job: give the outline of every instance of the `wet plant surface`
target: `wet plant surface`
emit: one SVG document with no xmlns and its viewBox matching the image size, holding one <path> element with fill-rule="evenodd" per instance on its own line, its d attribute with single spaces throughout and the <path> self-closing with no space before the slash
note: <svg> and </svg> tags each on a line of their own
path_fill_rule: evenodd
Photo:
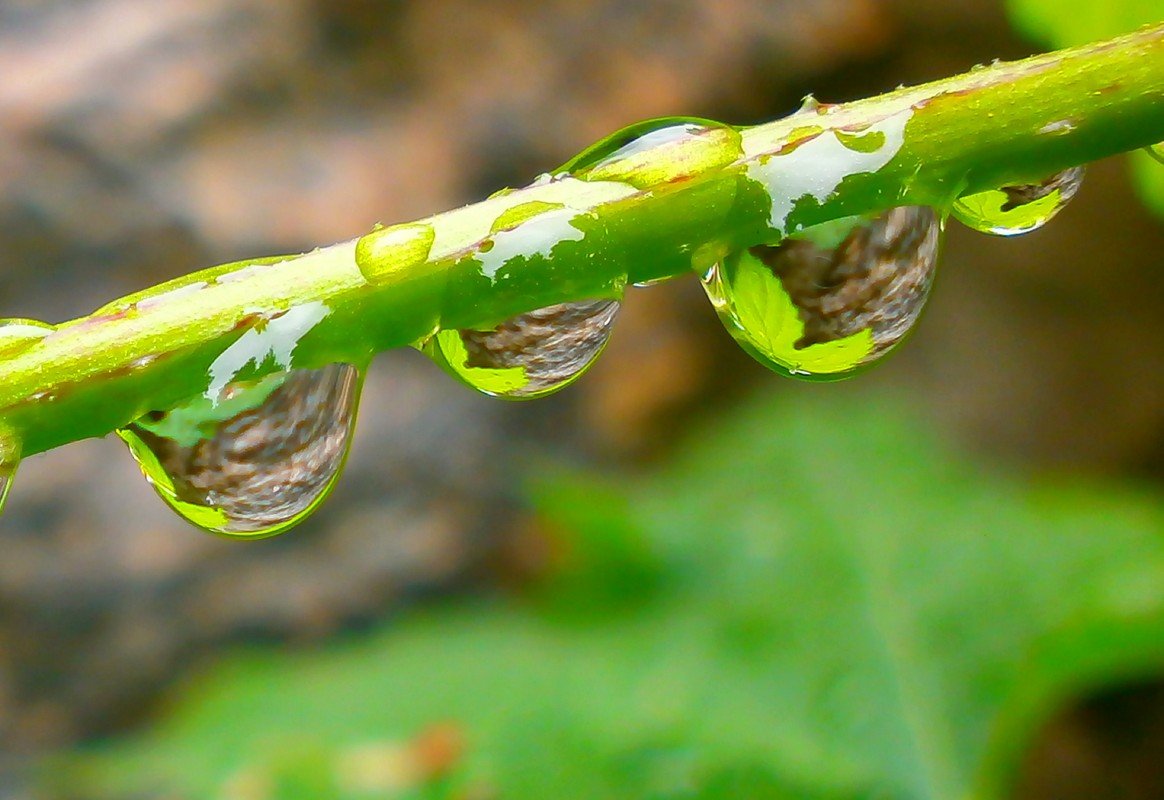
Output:
<svg viewBox="0 0 1164 800">
<path fill-rule="evenodd" d="M 641 35 L 623 49 L 608 20 L 641 13 L 622 3 L 569 26 L 515 92 L 513 71 L 490 63 L 480 37 L 507 17 L 473 7 L 417 6 L 386 27 L 369 4 L 311 5 L 214 2 L 191 15 L 176 3 L 158 5 L 156 36 L 169 26 L 199 46 L 151 48 L 147 31 L 130 81 L 91 64 L 84 92 L 42 90 L 21 113 L 3 116 L 4 139 L 26 143 L 2 189 L 4 315 L 60 320 L 90 311 L 93 303 L 213 262 L 259 253 L 295 252 L 352 235 L 376 220 L 410 219 L 520 183 L 630 119 L 684 108 L 728 120 L 764 120 L 791 111 L 807 86 L 825 98 L 855 96 L 958 71 L 995 55 L 1023 56 L 1031 47 L 1001 36 L 999 19 L 967 6 L 958 35 L 931 21 L 900 25 L 887 6 L 843 3 L 789 15 L 782 4 L 732 4 L 741 29 L 727 32 L 691 11 L 678 15 L 682 47 L 657 47 Z M 291 536 L 238 548 L 190 529 L 150 492 L 117 442 L 79 445 L 23 464 L 5 517 L 0 678 L 0 768 L 14 764 L 12 755 L 143 721 L 143 702 L 176 675 L 187 674 L 225 643 L 257 638 L 301 641 L 382 616 L 415 587 L 459 585 L 515 522 L 509 479 L 530 447 L 575 453 L 666 453 L 677 437 L 676 410 L 732 413 L 725 402 L 762 377 L 718 330 L 694 281 L 630 293 L 607 350 L 569 394 L 517 410 L 474 397 L 402 352 L 383 362 L 359 422 L 364 439 L 333 502 Z M 1017 456 L 1149 473 L 1160 460 L 1156 370 L 1162 306 L 1153 291 L 1160 232 L 1127 197 L 1120 166 L 1100 164 L 1063 218 L 1030 238 L 1001 242 L 972 238 L 954 222 L 922 330 L 876 380 L 907 381 L 926 409 L 976 445 Z M 454 776 L 482 750 L 466 725 L 420 722 L 404 731 L 368 726 L 364 743 L 330 738 L 261 752 L 214 788 L 282 794 L 336 780 L 356 793 Z M 785 778 L 746 765 L 722 771 L 670 742 L 632 745 L 615 760 L 647 795 L 702 775 L 709 784 L 779 795 Z M 1103 737 L 1095 731 L 1152 730 L 1086 713 L 1048 746 L 1094 776 L 1120 762 L 1152 798 L 1152 763 L 1094 756 L 1151 747 L 1151 734 Z M 208 92 L 166 93 L 187 105 L 170 116 L 109 123 L 108 103 L 166 84 L 168 71 L 148 67 L 160 51 L 185 64 L 209 49 L 216 54 Z M 0 45 L 53 36 L 51 52 L 99 59 L 100 53 L 61 44 L 72 32 L 84 40 L 128 7 L 109 1 L 72 18 L 45 12 L 43 28 L 0 24 Z M 600 17 L 601 60 L 648 88 L 645 102 L 551 66 Z M 432 38 L 422 63 L 458 65 L 450 74 L 421 67 L 422 88 L 400 98 L 383 92 L 389 41 L 418 31 Z M 697 118 L 671 120 L 638 133 L 699 153 L 733 145 L 732 130 Z M 635 164 L 634 137 L 604 144 L 579 171 L 600 182 Z M 42 322 L 0 327 L 0 358 L 16 353 L 47 335 Z M 763 85 L 752 84 L 756 35 L 788 61 Z M 431 230 L 385 228 L 420 260 L 433 245 Z M 504 643 L 486 617 L 433 624 L 451 635 L 484 623 L 490 649 Z M 316 37 L 356 48 L 335 65 L 317 58 Z M 365 281 L 387 280 L 401 264 L 360 260 Z M 7 488 L 20 452 L 0 444 L 0 492 Z M 554 549 L 525 540 L 518 573 Z M 274 429 L 285 413 L 254 417 L 262 402 L 236 420 Z M 636 566 L 617 572 L 632 587 L 656 574 Z M 1035 796 L 1057 797 L 1036 775 L 1026 784 Z M 497 255 L 482 264 L 500 281 L 508 274 Z M 393 654 L 376 651 L 359 663 L 380 667 Z M 966 48 L 977 36 L 994 42 L 988 54 Z M 265 112 L 235 114 L 258 94 Z M 453 72 L 474 75 L 472 92 L 463 91 Z M 1133 702 L 1134 714 L 1152 718 L 1154 704 Z M 464 658 L 450 643 L 433 661 Z M 143 408 L 143 424 L 184 404 L 167 410 Z M 767 470 L 774 485 L 786 478 L 779 464 Z M 1126 286 L 1150 287 L 1128 304 Z M 556 722 L 532 724 L 531 742 Z M 649 76 L 685 75 L 681 86 Z M 515 229 L 533 216 L 498 220 Z M 1061 772 L 1061 761 L 1043 765 L 1043 775 Z"/>
</svg>

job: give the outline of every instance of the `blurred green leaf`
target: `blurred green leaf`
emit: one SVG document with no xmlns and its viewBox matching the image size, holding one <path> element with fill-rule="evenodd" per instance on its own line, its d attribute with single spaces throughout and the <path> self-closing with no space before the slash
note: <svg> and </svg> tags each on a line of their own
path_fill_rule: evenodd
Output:
<svg viewBox="0 0 1164 800">
<path fill-rule="evenodd" d="M 332 785 L 337 798 L 705 798 L 948 800 L 1004 797 L 1014 767 L 1033 731 L 1059 704 L 1101 683 L 1159 671 L 1164 662 L 1164 512 L 1159 499 L 1103 483 L 1036 484 L 955 459 L 898 406 L 809 387 L 752 401 L 689 442 L 661 474 L 640 480 L 552 480 L 537 492 L 544 512 L 592 548 L 607 541 L 615 556 L 581 559 L 569 582 L 617 563 L 650 577 L 644 600 L 604 591 L 591 607 L 582 591 L 573 617 L 544 613 L 537 601 L 464 602 L 407 615 L 389 629 L 322 654 L 261 652 L 235 658 L 190 687 L 169 718 L 145 736 L 76 754 L 51 769 L 60 796 L 100 797 L 163 789 L 177 797 L 291 798 Z M 631 547 L 587 527 L 611 527 L 642 539 Z"/>
<path fill-rule="evenodd" d="M 1133 179 L 1142 199 L 1159 216 L 1164 217 L 1164 165 L 1145 152 L 1130 153 L 1133 173 Z"/>
<path fill-rule="evenodd" d="M 1008 8 L 1014 25 L 1022 34 L 1051 48 L 1068 47 L 1133 31 L 1141 26 L 1161 21 L 1164 17 L 1164 13 L 1158 0 L 1106 0 L 1102 3 L 1091 0 L 1008 0 Z"/>
</svg>

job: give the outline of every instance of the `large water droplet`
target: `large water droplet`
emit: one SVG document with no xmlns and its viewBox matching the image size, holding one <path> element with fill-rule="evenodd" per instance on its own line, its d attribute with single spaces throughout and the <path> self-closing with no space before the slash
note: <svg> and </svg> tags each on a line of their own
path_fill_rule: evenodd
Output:
<svg viewBox="0 0 1164 800">
<path fill-rule="evenodd" d="M 965 196 L 955 201 L 951 209 L 952 215 L 965 225 L 977 231 L 1003 236 L 1012 236 L 1031 232 L 1041 227 L 1058 213 L 1078 191 L 1084 175 L 1084 167 L 1075 167 L 1057 173 L 1036 184 L 1009 186 Z"/>
<path fill-rule="evenodd" d="M 752 357 L 779 373 L 814 380 L 837 380 L 879 360 L 903 341 L 916 324 L 932 284 L 940 241 L 941 224 L 933 209 L 909 205 L 870 217 L 848 217 L 807 229 L 773 246 L 759 246 L 729 255 L 706 272 L 703 285 L 728 330 Z"/>
<path fill-rule="evenodd" d="M 39 321 L 28 319 L 13 318 L 0 320 L 0 358 L 6 358 L 14 356 L 40 341 L 55 330 L 55 327 Z"/>
<path fill-rule="evenodd" d="M 597 142 L 569 161 L 558 170 L 587 181 L 617 180 L 642 188 L 679 180 L 712 168 L 732 163 L 742 154 L 740 133 L 732 127 L 710 120 L 686 117 L 668 117 L 642 122 L 623 129 Z"/>
<path fill-rule="evenodd" d="M 441 330 L 425 344 L 424 352 L 469 386 L 488 395 L 517 399 L 527 399 L 540 397 L 561 389 L 575 380 L 592 364 L 607 343 L 620 307 L 618 300 L 599 299 L 556 304 L 515 316 L 490 330 Z"/>
<path fill-rule="evenodd" d="M 337 480 L 348 451 L 355 420 L 361 374 L 353 365 L 335 364 L 318 369 L 297 369 L 256 380 L 231 382 L 213 400 L 201 395 L 170 411 L 151 413 L 118 431 L 158 494 L 185 519 L 206 530 L 233 537 L 260 538 L 282 532 L 307 517 L 321 503 Z"/>
</svg>

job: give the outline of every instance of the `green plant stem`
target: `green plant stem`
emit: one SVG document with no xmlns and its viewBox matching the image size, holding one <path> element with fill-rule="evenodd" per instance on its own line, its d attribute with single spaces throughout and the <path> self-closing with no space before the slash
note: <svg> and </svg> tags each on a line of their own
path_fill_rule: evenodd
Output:
<svg viewBox="0 0 1164 800">
<path fill-rule="evenodd" d="M 167 408 L 205 391 L 214 360 L 246 333 L 274 325 L 288 309 L 323 303 L 324 319 L 293 338 L 295 368 L 338 362 L 364 364 L 379 350 L 410 345 L 441 327 L 459 328 L 489 326 L 511 315 L 559 302 L 618 293 L 622 285 L 701 270 L 728 251 L 779 239 L 784 230 L 904 204 L 946 206 L 960 194 L 1037 181 L 1058 170 L 1164 140 L 1164 24 L 1111 40 L 981 69 L 945 80 L 844 105 L 814 106 L 699 151 L 660 144 L 630 173 L 601 180 L 544 180 L 483 202 L 302 255 L 246 261 L 204 271 L 111 304 L 93 315 L 66 323 L 44 339 L 0 362 L 0 437 L 27 456 L 85 437 L 104 435 L 151 410 Z M 899 122 L 905 132 L 885 163 L 841 175 L 835 190 L 811 191 L 813 171 L 830 167 L 808 145 L 824 136 L 891 136 Z M 488 252 L 503 242 L 494 222 L 527 219 L 512 228 L 505 263 L 487 270 Z M 564 207 L 573 215 L 557 240 L 543 210 Z M 256 350 L 259 362 L 244 373 L 252 378 L 288 366 Z M 781 180 L 763 181 L 768 164 L 797 170 L 787 194 Z M 791 211 L 778 219 L 777 207 Z"/>
</svg>

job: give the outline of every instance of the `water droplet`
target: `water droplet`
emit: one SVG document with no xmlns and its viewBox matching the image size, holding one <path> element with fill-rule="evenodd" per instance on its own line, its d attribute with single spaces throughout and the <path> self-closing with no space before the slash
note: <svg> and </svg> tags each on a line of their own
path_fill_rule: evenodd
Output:
<svg viewBox="0 0 1164 800">
<path fill-rule="evenodd" d="M 740 133 L 734 128 L 711 120 L 685 117 L 672 117 L 646 121 L 623 129 L 599 141 L 562 166 L 558 171 L 586 181 L 621 181 L 641 189 L 682 179 L 716 167 L 732 163 L 742 154 Z"/>
<path fill-rule="evenodd" d="M 1156 144 L 1147 146 L 1145 149 L 1147 153 L 1160 163 L 1164 165 L 1164 141 Z"/>
<path fill-rule="evenodd" d="M 961 197 L 953 203 L 951 212 L 960 222 L 977 231 L 1003 236 L 1014 236 L 1037 230 L 1056 215 L 1078 191 L 1084 175 L 1084 167 L 1075 167 L 1057 173 L 1036 184 L 1009 186 Z"/>
<path fill-rule="evenodd" d="M 55 327 L 39 321 L 28 319 L 13 318 L 0 320 L 0 358 L 6 358 L 14 356 L 40 341 L 55 330 Z"/>
<path fill-rule="evenodd" d="M 357 241 L 355 254 L 357 266 L 367 281 L 373 285 L 384 283 L 393 275 L 425 261 L 429 256 L 435 237 L 435 231 L 431 225 L 423 223 L 407 223 L 388 227 L 378 227 Z"/>
<path fill-rule="evenodd" d="M 566 208 L 565 204 L 560 202 L 549 202 L 538 200 L 533 200 L 512 206 L 501 212 L 494 220 L 490 228 L 490 234 L 494 235 L 506 231 L 510 231 L 539 215 L 561 210 Z"/>
<path fill-rule="evenodd" d="M 933 209 L 907 205 L 870 217 L 850 217 L 811 227 L 773 246 L 759 246 L 736 252 L 716 263 L 704 276 L 704 287 L 728 330 L 752 357 L 781 374 L 816 380 L 838 380 L 881 359 L 903 341 L 919 319 L 934 276 L 942 226 Z"/>
<path fill-rule="evenodd" d="M 817 114 L 821 113 L 822 103 L 816 99 L 814 95 L 810 93 L 802 98 L 800 108 L 794 113 L 803 114 Z"/>
<path fill-rule="evenodd" d="M 579 377 L 595 360 L 607 343 L 620 306 L 617 300 L 599 299 L 556 304 L 515 316 L 490 330 L 441 330 L 425 344 L 424 352 L 469 386 L 488 395 L 516 399 L 528 399 L 544 396 L 565 387 Z"/>
<path fill-rule="evenodd" d="M 348 450 L 354 425 L 360 385 L 360 370 L 348 364 L 334 364 L 318 369 L 297 369 L 250 381 L 228 383 L 215 403 L 202 394 L 167 412 L 151 412 L 118 432 L 158 494 L 184 519 L 211 532 L 242 538 L 260 538 L 280 533 L 307 517 L 322 502 L 338 478 Z"/>
</svg>

